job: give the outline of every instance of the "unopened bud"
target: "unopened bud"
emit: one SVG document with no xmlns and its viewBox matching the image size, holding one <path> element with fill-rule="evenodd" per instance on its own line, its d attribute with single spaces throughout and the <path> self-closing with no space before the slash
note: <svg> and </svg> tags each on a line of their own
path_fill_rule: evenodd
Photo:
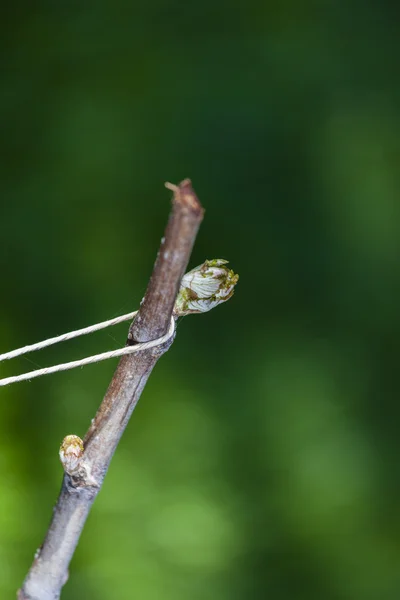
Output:
<svg viewBox="0 0 400 600">
<path fill-rule="evenodd" d="M 82 439 L 75 435 L 69 435 L 64 438 L 60 448 L 59 455 L 65 472 L 71 475 L 76 473 L 79 469 L 84 451 L 84 447 Z"/>
<path fill-rule="evenodd" d="M 229 262 L 222 259 L 215 259 L 213 260 L 207 260 L 201 265 L 186 273 L 182 279 L 174 310 L 174 314 L 178 316 L 183 316 L 189 314 L 207 312 L 219 304 L 226 301 L 233 295 L 235 286 L 240 277 L 225 265 Z"/>
</svg>

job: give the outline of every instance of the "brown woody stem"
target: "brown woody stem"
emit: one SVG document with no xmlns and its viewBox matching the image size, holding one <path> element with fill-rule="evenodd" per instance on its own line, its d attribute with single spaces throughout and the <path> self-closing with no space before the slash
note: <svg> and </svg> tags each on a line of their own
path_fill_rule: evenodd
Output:
<svg viewBox="0 0 400 600">
<path fill-rule="evenodd" d="M 84 452 L 81 469 L 76 475 L 64 474 L 62 485 L 51 523 L 42 546 L 39 550 L 18 594 L 19 600 L 57 600 L 68 577 L 68 568 L 91 507 L 101 487 L 112 457 L 150 374 L 159 357 L 168 350 L 173 340 L 171 339 L 162 346 L 142 351 L 135 355 L 128 355 L 121 358 L 106 394 L 84 440 Z M 137 316 L 130 328 L 127 343 L 131 344 L 157 339 L 167 332 L 180 282 L 185 271 L 204 211 L 192 187 L 190 180 L 185 180 L 177 186 L 166 184 L 174 193 L 172 210 L 146 293 Z"/>
</svg>

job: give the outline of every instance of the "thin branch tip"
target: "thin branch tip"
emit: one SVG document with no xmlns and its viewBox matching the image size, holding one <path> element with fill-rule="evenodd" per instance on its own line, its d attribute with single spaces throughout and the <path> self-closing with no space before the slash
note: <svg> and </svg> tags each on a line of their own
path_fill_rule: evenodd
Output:
<svg viewBox="0 0 400 600">
<path fill-rule="evenodd" d="M 179 187 L 175 184 L 173 184 L 169 182 L 165 182 L 164 184 L 165 188 L 173 192 L 174 194 L 179 193 Z"/>
<path fill-rule="evenodd" d="M 170 182 L 165 182 L 164 186 L 171 191 L 175 193 L 179 193 L 183 187 L 192 186 L 192 183 L 190 178 L 186 178 L 183 180 L 178 184 L 174 184 Z"/>
<path fill-rule="evenodd" d="M 196 214 L 203 216 L 204 212 L 204 209 L 199 200 L 193 188 L 191 180 L 192 179 L 186 178 L 177 185 L 167 182 L 165 183 L 165 187 L 174 193 L 173 203 L 179 203 L 185 208 Z"/>
</svg>

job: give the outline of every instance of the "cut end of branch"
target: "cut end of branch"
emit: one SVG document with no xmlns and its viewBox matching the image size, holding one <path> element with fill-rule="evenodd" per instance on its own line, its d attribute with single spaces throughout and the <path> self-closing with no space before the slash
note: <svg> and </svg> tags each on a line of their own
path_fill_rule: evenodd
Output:
<svg viewBox="0 0 400 600">
<path fill-rule="evenodd" d="M 165 187 L 174 193 L 174 197 L 173 201 L 178 203 L 194 212 L 196 212 L 202 215 L 205 212 L 192 186 L 191 180 L 188 177 L 181 182 L 177 185 L 167 182 L 165 183 Z"/>
</svg>

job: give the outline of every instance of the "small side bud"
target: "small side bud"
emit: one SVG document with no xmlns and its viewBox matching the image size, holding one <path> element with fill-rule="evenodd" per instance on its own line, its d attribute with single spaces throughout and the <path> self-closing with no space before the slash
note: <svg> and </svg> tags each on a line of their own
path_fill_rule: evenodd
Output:
<svg viewBox="0 0 400 600">
<path fill-rule="evenodd" d="M 59 451 L 59 456 L 65 472 L 71 475 L 75 474 L 79 469 L 84 451 L 84 447 L 82 439 L 75 435 L 69 435 L 64 438 Z"/>
<path fill-rule="evenodd" d="M 201 265 L 186 273 L 182 279 L 174 310 L 175 316 L 183 316 L 190 314 L 207 312 L 219 304 L 228 300 L 234 294 L 234 288 L 240 277 L 225 265 L 229 262 L 222 259 L 215 259 L 213 260 L 207 260 Z"/>
</svg>

